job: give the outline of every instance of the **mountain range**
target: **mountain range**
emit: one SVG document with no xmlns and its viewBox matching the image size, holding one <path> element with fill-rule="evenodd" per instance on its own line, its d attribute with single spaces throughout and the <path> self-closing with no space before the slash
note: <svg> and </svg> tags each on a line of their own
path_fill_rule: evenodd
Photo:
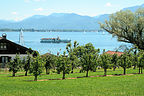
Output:
<svg viewBox="0 0 144 96">
<path fill-rule="evenodd" d="M 25 19 L 21 21 L 16 22 L 12 21 L 0 20 L 0 29 L 8 28 L 11 29 L 18 29 L 22 28 L 27 29 L 49 29 L 47 30 L 57 29 L 61 30 L 62 29 L 68 29 L 75 30 L 73 29 L 85 30 L 83 29 L 90 30 L 96 30 L 100 29 L 98 22 L 103 22 L 107 19 L 108 19 L 110 14 L 104 14 L 97 16 L 92 17 L 88 16 L 83 16 L 73 13 L 54 13 L 47 16 L 41 15 L 35 15 L 31 17 Z M 137 10 L 138 8 L 143 7 L 144 9 L 144 4 L 143 4 L 139 6 L 135 6 L 122 9 L 123 10 L 131 10 L 133 12 Z"/>
</svg>

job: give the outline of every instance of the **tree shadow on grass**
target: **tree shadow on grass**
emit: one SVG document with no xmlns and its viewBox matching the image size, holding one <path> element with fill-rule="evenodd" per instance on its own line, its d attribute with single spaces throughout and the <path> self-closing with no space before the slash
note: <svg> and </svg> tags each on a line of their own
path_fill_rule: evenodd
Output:
<svg viewBox="0 0 144 96">
<path fill-rule="evenodd" d="M 121 76 L 125 74 L 113 74 L 114 75 L 105 75 L 107 76 L 103 75 L 91 76 L 85 77 L 87 76 L 83 76 L 70 78 L 61 79 L 63 78 L 50 79 L 46 79 L 36 80 L 39 81 L 43 81 L 56 80 L 61 80 L 72 79 L 85 78 L 99 77 L 108 77 L 117 76 Z M 26 81 L 28 81 L 31 82 L 35 80 L 23 80 Z M 137 73 L 132 73 L 134 74 L 126 74 L 127 75 L 133 75 Z"/>
<path fill-rule="evenodd" d="M 34 76 L 32 75 L 26 75 L 28 76 L 22 75 L 17 75 L 15 76 L 6 76 L 9 77 L 25 77 Z M 48 74 L 41 74 L 41 76 L 44 75 L 50 75 Z"/>
<path fill-rule="evenodd" d="M 6 76 L 9 77 L 25 77 L 34 76 L 32 75 L 26 75 L 28 76 L 22 75 L 17 75 L 15 76 Z"/>
</svg>

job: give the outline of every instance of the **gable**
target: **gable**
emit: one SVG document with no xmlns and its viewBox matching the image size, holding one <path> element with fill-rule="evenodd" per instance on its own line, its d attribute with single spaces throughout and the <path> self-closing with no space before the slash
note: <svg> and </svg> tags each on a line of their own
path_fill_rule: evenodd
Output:
<svg viewBox="0 0 144 96">
<path fill-rule="evenodd" d="M 33 51 L 25 47 L 15 43 L 9 40 L 2 38 L 0 40 L 0 54 L 26 54 L 26 53 L 28 50 L 31 54 Z"/>
</svg>

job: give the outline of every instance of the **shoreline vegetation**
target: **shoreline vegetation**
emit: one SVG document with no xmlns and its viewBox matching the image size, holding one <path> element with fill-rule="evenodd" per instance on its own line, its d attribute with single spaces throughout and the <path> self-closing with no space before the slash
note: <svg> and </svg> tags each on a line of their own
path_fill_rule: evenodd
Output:
<svg viewBox="0 0 144 96">
<path fill-rule="evenodd" d="M 103 32 L 103 30 L 92 30 L 78 29 L 0 29 L 0 32 L 20 32 L 21 30 L 25 32 Z"/>
</svg>

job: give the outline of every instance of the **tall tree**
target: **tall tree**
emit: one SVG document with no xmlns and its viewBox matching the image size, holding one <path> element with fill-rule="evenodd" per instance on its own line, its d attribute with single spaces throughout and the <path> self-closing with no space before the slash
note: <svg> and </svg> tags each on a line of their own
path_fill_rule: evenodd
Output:
<svg viewBox="0 0 144 96">
<path fill-rule="evenodd" d="M 81 63 L 82 69 L 84 71 L 86 71 L 86 77 L 88 77 L 88 73 L 89 71 L 93 71 L 95 67 L 94 59 L 95 59 L 93 54 L 89 53 L 88 55 L 86 52 L 86 54 L 82 56 L 81 61 L 82 65 Z"/>
<path fill-rule="evenodd" d="M 132 59 L 132 66 L 134 66 L 133 69 L 136 69 L 136 67 L 138 64 L 138 56 L 139 56 L 137 52 L 137 50 L 133 50 Z"/>
<path fill-rule="evenodd" d="M 139 53 L 138 61 L 137 65 L 139 69 L 139 74 L 142 73 L 140 74 L 144 73 L 142 71 L 144 67 L 144 52 L 141 50 Z"/>
<path fill-rule="evenodd" d="M 56 66 L 57 74 L 60 74 L 61 70 L 61 65 L 63 61 L 63 60 L 61 55 L 60 55 L 55 58 L 57 58 L 56 62 Z"/>
<path fill-rule="evenodd" d="M 25 58 L 23 58 L 23 67 L 25 71 L 25 76 L 27 76 L 29 69 L 30 71 L 30 66 L 32 61 L 32 57 L 30 53 L 28 51 L 27 54 L 28 56 Z"/>
<path fill-rule="evenodd" d="M 55 68 L 55 57 L 51 54 L 50 54 L 46 56 L 45 59 L 45 65 L 44 65 L 46 70 L 46 74 L 50 74 L 50 69 L 54 68 L 53 69 Z"/>
<path fill-rule="evenodd" d="M 31 73 L 35 76 L 34 81 L 37 81 L 37 77 L 42 73 L 42 60 L 39 55 L 33 58 L 33 62 L 31 64 L 30 69 L 30 73 Z"/>
<path fill-rule="evenodd" d="M 94 54 L 94 62 L 93 60 L 94 65 L 93 72 L 96 72 L 97 68 L 99 65 L 99 54 L 100 50 L 98 49 L 96 54 Z"/>
<path fill-rule="evenodd" d="M 61 54 L 58 58 L 57 64 L 58 63 L 59 63 L 56 70 L 60 72 L 62 72 L 63 76 L 62 75 L 62 79 L 65 79 L 65 74 L 68 74 L 71 70 L 71 66 L 69 57 L 66 56 L 66 53 L 65 50 L 62 56 Z"/>
<path fill-rule="evenodd" d="M 77 48 L 73 48 L 75 49 L 73 50 L 76 56 L 80 59 L 84 53 L 85 51 L 85 50 L 84 46 L 78 46 Z"/>
<path fill-rule="evenodd" d="M 15 58 L 9 62 L 9 71 L 10 71 L 14 72 L 12 74 L 12 76 L 16 76 L 14 75 L 19 71 L 21 63 L 20 65 L 21 62 L 20 57 L 17 53 L 15 57 Z"/>
<path fill-rule="evenodd" d="M 115 71 L 115 70 L 118 65 L 117 61 L 118 63 L 118 58 L 117 54 L 113 54 L 111 60 L 112 65 L 113 63 L 113 71 Z"/>
<path fill-rule="evenodd" d="M 78 66 L 79 60 L 75 54 L 74 53 L 73 51 L 71 54 L 70 52 L 70 56 L 69 59 L 70 57 L 71 66 L 72 70 L 71 68 L 71 73 L 75 72 L 73 71 L 75 67 L 76 68 Z"/>
<path fill-rule="evenodd" d="M 111 15 L 109 19 L 105 21 L 105 24 L 100 23 L 102 29 L 103 29 L 108 32 L 114 36 L 117 36 L 119 42 L 120 41 L 130 43 L 135 45 L 139 47 L 137 48 L 144 50 L 144 8 L 141 8 L 139 9 L 135 12 L 134 13 L 129 10 L 124 11 L 120 11 Z"/>
<path fill-rule="evenodd" d="M 106 77 L 107 73 L 107 69 L 111 67 L 112 66 L 111 63 L 111 56 L 110 55 L 105 53 L 105 49 L 103 52 L 104 53 L 100 55 L 100 57 L 99 61 L 100 65 L 104 70 L 104 74 Z"/>
<path fill-rule="evenodd" d="M 119 62 L 118 60 L 119 66 L 121 66 L 122 67 L 124 71 L 123 72 L 124 76 L 126 73 L 126 69 L 131 67 L 131 63 L 130 54 L 129 53 L 125 51 L 124 54 L 122 54 L 119 58 Z"/>
<path fill-rule="evenodd" d="M 80 44 L 76 42 L 78 41 L 74 41 L 73 48 L 72 45 L 73 44 L 69 43 L 67 44 L 66 49 L 69 54 L 68 54 L 70 58 L 72 70 L 71 73 L 73 73 L 74 68 L 77 67 L 78 58 L 77 57 L 75 51 L 74 53 L 74 48 L 75 50 L 78 46 Z"/>
<path fill-rule="evenodd" d="M 89 43 L 84 46 L 79 48 L 83 48 L 80 50 L 83 50 L 83 52 L 80 57 L 81 64 L 82 70 L 82 71 L 86 71 L 86 77 L 88 77 L 88 73 L 89 71 L 93 71 L 96 70 L 97 64 L 97 56 L 99 52 L 99 49 L 95 49 L 93 45 L 90 43 Z"/>
</svg>

